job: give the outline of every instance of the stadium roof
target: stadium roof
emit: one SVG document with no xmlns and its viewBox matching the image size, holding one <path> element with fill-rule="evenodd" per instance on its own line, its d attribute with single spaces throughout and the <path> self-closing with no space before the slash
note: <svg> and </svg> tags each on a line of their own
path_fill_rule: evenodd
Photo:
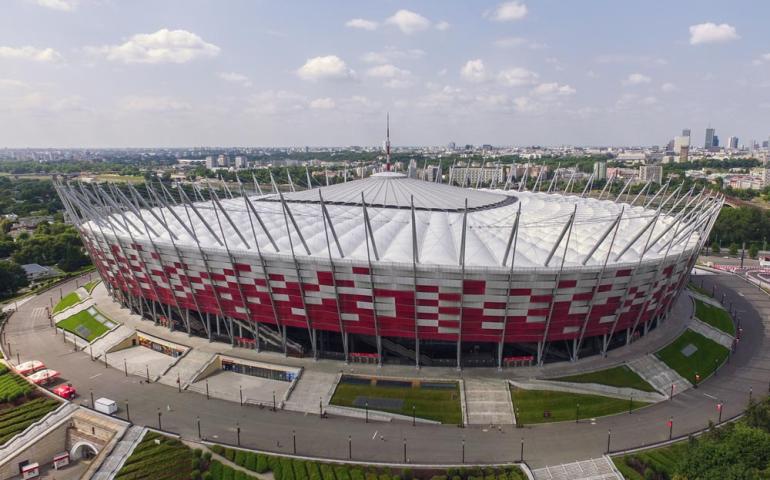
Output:
<svg viewBox="0 0 770 480">
<path fill-rule="evenodd" d="M 668 242 L 673 239 L 670 255 L 697 244 L 698 235 L 686 236 L 686 222 L 674 228 L 675 216 L 658 215 L 652 210 L 616 202 L 570 195 L 525 192 L 473 190 L 417 180 L 390 174 L 284 195 L 286 208 L 277 194 L 248 197 L 253 209 L 244 198 L 219 199 L 219 203 L 210 201 L 153 208 L 154 216 L 145 212 L 138 216 L 132 209 L 124 208 L 122 213 L 112 213 L 112 221 L 88 222 L 96 234 L 127 236 L 128 229 L 134 239 L 151 237 L 154 242 L 171 244 L 170 229 L 176 245 L 196 246 L 196 239 L 205 248 L 257 252 L 257 242 L 262 253 L 292 254 L 327 258 L 412 263 L 415 242 L 419 264 L 457 266 L 461 263 L 466 198 L 468 203 L 465 243 L 465 265 L 472 267 L 502 267 L 517 214 L 520 208 L 520 222 L 516 243 L 515 268 L 544 267 L 552 254 L 548 268 L 559 268 L 566 243 L 565 267 L 602 265 L 612 243 L 611 263 L 630 263 L 638 261 L 647 240 L 658 240 L 645 254 L 644 259 L 660 258 L 666 254 Z M 623 213 L 614 243 L 608 233 L 622 209 Z M 370 221 L 372 236 L 367 235 L 364 209 Z M 325 218 L 319 197 L 319 189 L 329 215 Z M 415 203 L 413 239 L 411 197 Z M 567 228 L 574 211 L 575 218 L 571 228 Z M 157 235 L 149 232 L 142 218 Z M 605 240 L 592 252 L 603 235 Z M 168 231 L 157 219 L 167 222 Z M 361 192 L 367 206 L 361 205 Z M 332 230 L 325 219 L 331 219 Z"/>
</svg>

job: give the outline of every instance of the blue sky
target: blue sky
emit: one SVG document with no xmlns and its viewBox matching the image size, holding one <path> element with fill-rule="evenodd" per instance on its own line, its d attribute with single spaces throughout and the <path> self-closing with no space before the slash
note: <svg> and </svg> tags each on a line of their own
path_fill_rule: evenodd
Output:
<svg viewBox="0 0 770 480">
<path fill-rule="evenodd" d="M 714 125 L 721 140 L 736 134 L 743 143 L 770 137 L 770 34 L 767 30 L 770 3 L 742 1 L 495 1 L 403 0 L 351 1 L 165 0 L 2 0 L 0 27 L 0 146 L 208 146 L 369 145 L 381 143 L 386 111 L 391 114 L 394 145 L 478 144 L 519 145 L 662 145 L 683 128 L 692 128 L 695 144 L 701 144 L 706 125 Z"/>
</svg>

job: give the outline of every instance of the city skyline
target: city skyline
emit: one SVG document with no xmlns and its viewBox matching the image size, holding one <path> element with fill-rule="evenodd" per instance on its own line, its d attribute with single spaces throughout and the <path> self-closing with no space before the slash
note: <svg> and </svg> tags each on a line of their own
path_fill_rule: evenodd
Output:
<svg viewBox="0 0 770 480">
<path fill-rule="evenodd" d="M 5 31 L 0 46 L 0 147 L 117 147 L 219 145 L 299 146 L 370 145 L 382 143 L 385 112 L 390 112 L 393 145 L 489 144 L 504 145 L 663 145 L 684 127 L 693 131 L 693 145 L 702 145 L 706 127 L 714 127 L 724 140 L 736 136 L 744 143 L 766 140 L 770 133 L 762 121 L 769 110 L 767 76 L 770 60 L 761 19 L 769 6 L 720 2 L 690 2 L 618 5 L 608 1 L 565 5 L 551 1 L 480 2 L 476 3 L 389 1 L 373 4 L 340 1 L 318 12 L 311 3 L 228 2 L 227 7 L 212 1 L 121 2 L 106 0 L 8 0 L 0 26 Z"/>
</svg>

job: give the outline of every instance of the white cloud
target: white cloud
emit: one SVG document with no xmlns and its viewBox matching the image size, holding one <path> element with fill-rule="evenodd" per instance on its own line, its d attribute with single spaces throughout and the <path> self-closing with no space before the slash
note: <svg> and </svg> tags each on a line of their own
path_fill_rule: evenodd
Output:
<svg viewBox="0 0 770 480">
<path fill-rule="evenodd" d="M 293 92 L 282 90 L 267 90 L 248 96 L 246 112 L 258 115 L 284 115 L 304 111 L 308 106 L 307 99 L 303 96 Z"/>
<path fill-rule="evenodd" d="M 366 75 L 370 77 L 385 79 L 384 86 L 391 88 L 401 88 L 409 86 L 412 84 L 411 77 L 411 71 L 399 68 L 391 64 L 384 64 L 367 69 Z"/>
<path fill-rule="evenodd" d="M 74 10 L 79 2 L 76 0 L 31 0 L 38 5 L 47 8 L 60 11 L 64 11 L 68 12 Z"/>
<path fill-rule="evenodd" d="M 461 69 L 460 74 L 463 79 L 472 82 L 481 82 L 487 80 L 487 74 L 486 69 L 481 59 L 468 60 Z"/>
<path fill-rule="evenodd" d="M 614 54 L 600 54 L 595 59 L 596 62 L 602 64 L 628 64 L 641 65 L 647 67 L 659 67 L 667 65 L 668 61 L 659 57 L 646 55 Z"/>
<path fill-rule="evenodd" d="M 169 30 L 164 28 L 153 33 L 132 35 L 129 40 L 119 45 L 111 45 L 89 48 L 91 52 L 104 55 L 108 60 L 126 63 L 145 63 L 149 64 L 172 63 L 182 64 L 200 58 L 208 58 L 217 56 L 220 52 L 220 47 L 206 42 L 200 36 L 185 30 Z"/>
<path fill-rule="evenodd" d="M 547 45 L 533 41 L 527 39 L 522 37 L 504 37 L 498 39 L 493 42 L 494 46 L 498 48 L 504 48 L 504 49 L 521 47 L 528 48 L 533 50 L 538 49 L 546 48 Z"/>
<path fill-rule="evenodd" d="M 242 85 L 240 86 L 248 87 L 252 85 L 252 83 L 248 77 L 242 74 L 234 72 L 220 72 L 217 76 L 221 79 L 227 82 Z"/>
<path fill-rule="evenodd" d="M 424 56 L 425 52 L 420 49 L 401 50 L 391 46 L 387 46 L 384 50 L 377 52 L 368 52 L 362 56 L 362 60 L 367 63 L 382 64 L 401 59 L 406 59 L 411 60 L 418 59 Z"/>
<path fill-rule="evenodd" d="M 543 97 L 568 96 L 575 94 L 576 90 L 569 85 L 563 85 L 556 82 L 551 82 L 549 83 L 541 83 L 532 90 L 532 95 Z"/>
<path fill-rule="evenodd" d="M 311 101 L 309 105 L 310 109 L 325 110 L 330 110 L 335 108 L 336 104 L 333 99 L 328 97 L 318 98 Z"/>
<path fill-rule="evenodd" d="M 451 26 L 450 22 L 444 21 L 439 21 L 435 26 L 436 30 L 444 31 L 448 30 Z"/>
<path fill-rule="evenodd" d="M 709 22 L 700 24 L 689 26 L 690 40 L 690 44 L 693 45 L 728 42 L 740 38 L 737 33 L 735 27 L 725 23 L 719 24 L 718 25 L 712 22 Z"/>
<path fill-rule="evenodd" d="M 303 66 L 298 69 L 297 73 L 302 79 L 311 81 L 327 79 L 347 79 L 355 77 L 355 72 L 349 68 L 345 62 L 335 55 L 329 55 L 327 56 L 320 56 L 308 59 Z"/>
<path fill-rule="evenodd" d="M 537 80 L 539 76 L 538 74 L 524 68 L 516 67 L 503 70 L 497 75 L 497 78 L 500 83 L 505 86 L 514 87 L 534 84 Z"/>
<path fill-rule="evenodd" d="M 378 27 L 378 22 L 359 18 L 348 20 L 345 24 L 346 27 L 365 30 L 372 31 L 376 30 Z"/>
<path fill-rule="evenodd" d="M 620 110 L 624 109 L 640 107 L 645 107 L 656 106 L 659 102 L 657 98 L 653 96 L 644 96 L 632 93 L 628 93 L 621 96 L 615 104 L 615 108 Z"/>
<path fill-rule="evenodd" d="M 627 78 L 622 81 L 622 84 L 628 86 L 634 86 L 639 85 L 646 84 L 650 83 L 652 79 L 650 77 L 640 73 L 631 73 Z"/>
<path fill-rule="evenodd" d="M 762 64 L 766 62 L 770 62 L 770 53 L 761 54 L 758 58 L 753 61 L 753 65 L 757 66 Z"/>
<path fill-rule="evenodd" d="M 8 78 L 0 78 L 0 89 L 11 88 L 29 88 L 30 86 L 26 83 L 22 81 L 14 79 Z"/>
<path fill-rule="evenodd" d="M 527 6 L 519 1 L 510 1 L 499 4 L 494 10 L 485 12 L 484 16 L 492 20 L 500 22 L 516 21 L 524 18 L 528 12 Z"/>
<path fill-rule="evenodd" d="M 665 93 L 670 93 L 676 91 L 677 89 L 676 85 L 672 83 L 668 82 L 667 82 L 661 85 L 661 91 Z"/>
<path fill-rule="evenodd" d="M 7 98 L 0 98 L 0 111 L 26 111 L 51 113 L 81 111 L 84 110 L 82 98 L 76 95 L 57 96 L 38 91 L 32 91 L 21 95 L 14 95 Z"/>
<path fill-rule="evenodd" d="M 128 96 L 122 98 L 118 101 L 118 105 L 121 110 L 132 112 L 161 112 L 186 111 L 192 108 L 189 103 L 183 102 L 167 96 Z"/>
<path fill-rule="evenodd" d="M 54 62 L 63 59 L 59 52 L 51 48 L 39 48 L 31 46 L 14 47 L 6 46 L 0 46 L 0 58 L 28 60 L 40 62 Z"/>
<path fill-rule="evenodd" d="M 405 34 L 411 34 L 428 29 L 431 25 L 430 20 L 415 12 L 406 9 L 402 9 L 397 11 L 394 15 L 386 19 L 385 23 L 396 26 Z"/>
</svg>

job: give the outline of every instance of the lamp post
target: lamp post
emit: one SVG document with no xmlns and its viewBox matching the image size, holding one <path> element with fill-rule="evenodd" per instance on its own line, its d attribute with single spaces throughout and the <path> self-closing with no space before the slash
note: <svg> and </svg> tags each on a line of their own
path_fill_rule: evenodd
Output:
<svg viewBox="0 0 770 480">
<path fill-rule="evenodd" d="M 407 463 L 407 442 L 406 437 L 404 437 L 403 442 L 403 463 Z"/>
<path fill-rule="evenodd" d="M 158 429 L 161 430 L 162 430 L 162 423 L 161 416 L 162 418 L 162 413 L 160 408 L 159 407 L 157 411 L 158 423 Z"/>
<path fill-rule="evenodd" d="M 205 384 L 206 388 L 206 397 L 208 401 L 210 399 L 209 390 L 209 384 L 207 379 Z"/>
<path fill-rule="evenodd" d="M 197 430 L 199 439 L 202 439 L 201 431 L 201 427 L 200 418 L 198 415 L 196 418 Z"/>
<path fill-rule="evenodd" d="M 147 364 L 146 367 L 146 379 L 147 383 L 151 383 L 150 382 L 149 368 Z"/>
<path fill-rule="evenodd" d="M 239 385 L 239 398 L 240 406 L 243 406 L 243 398 L 242 385 Z"/>
<path fill-rule="evenodd" d="M 348 459 L 351 460 L 352 460 L 352 439 L 351 435 L 349 435 L 348 440 Z"/>
<path fill-rule="evenodd" d="M 127 371 L 127 362 L 125 358 L 124 359 L 124 374 L 126 377 L 128 376 Z"/>
<path fill-rule="evenodd" d="M 365 423 L 368 423 L 368 401 L 369 400 L 365 401 Z"/>
<path fill-rule="evenodd" d="M 606 453 L 608 453 L 608 455 L 610 451 L 611 439 L 611 429 L 608 429 L 607 444 L 607 449 Z"/>
<path fill-rule="evenodd" d="M 240 446 L 241 444 L 241 440 L 240 436 L 241 432 L 241 429 L 238 422 L 236 424 L 237 442 L 237 446 Z"/>
<path fill-rule="evenodd" d="M 181 381 L 180 374 L 179 371 L 177 377 L 178 393 L 181 393 Z"/>
<path fill-rule="evenodd" d="M 413 403 L 412 409 L 413 413 L 412 418 L 412 426 L 414 427 L 416 424 L 416 407 Z"/>
<path fill-rule="evenodd" d="M 292 429 L 293 450 L 293 454 L 297 455 L 296 454 L 297 452 L 296 445 L 296 431 Z"/>
<path fill-rule="evenodd" d="M 748 402 L 750 406 L 752 402 L 753 391 L 753 387 L 751 385 L 749 388 L 749 391 Z"/>
<path fill-rule="evenodd" d="M 669 428 L 669 440 L 673 439 L 672 438 L 673 426 L 673 416 L 671 416 L 668 421 L 667 424 Z"/>
<path fill-rule="evenodd" d="M 319 397 L 319 416 L 322 420 L 323 418 L 323 401 L 322 397 Z"/>
<path fill-rule="evenodd" d="M 129 404 L 127 399 L 126 398 L 125 403 L 126 413 L 127 421 L 130 422 L 131 422 L 130 415 Z"/>
<path fill-rule="evenodd" d="M 632 414 L 633 402 L 633 395 L 630 395 L 629 398 L 629 408 L 628 413 L 631 414 Z"/>
<path fill-rule="evenodd" d="M 520 444 L 520 462 L 524 462 L 524 439 L 522 436 Z"/>
<path fill-rule="evenodd" d="M 461 463 L 465 464 L 465 439 L 463 436 L 461 446 Z"/>
<path fill-rule="evenodd" d="M 575 423 L 578 423 L 579 421 L 579 410 L 580 406 L 579 403 L 576 403 L 576 410 Z"/>
<path fill-rule="evenodd" d="M 94 400 L 94 396 L 92 388 L 90 391 L 90 394 L 91 408 L 95 408 Z"/>
<path fill-rule="evenodd" d="M 277 408 L 276 405 L 276 395 L 274 389 L 272 393 L 273 403 L 273 409 L 272 407 L 273 412 L 275 412 Z"/>
<path fill-rule="evenodd" d="M 675 385 L 672 381 L 670 392 L 669 400 L 673 400 L 672 399 L 674 395 Z"/>
<path fill-rule="evenodd" d="M 721 401 L 717 403 L 718 416 L 718 420 L 717 425 L 721 424 L 722 419 L 723 401 L 722 403 Z"/>
</svg>

